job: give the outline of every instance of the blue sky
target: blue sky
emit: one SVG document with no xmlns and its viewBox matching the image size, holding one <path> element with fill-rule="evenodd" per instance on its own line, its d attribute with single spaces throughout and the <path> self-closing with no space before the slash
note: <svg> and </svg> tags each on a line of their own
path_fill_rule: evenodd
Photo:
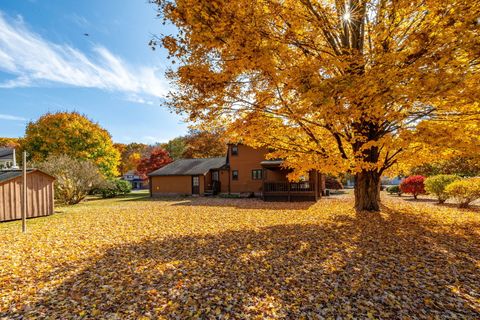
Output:
<svg viewBox="0 0 480 320">
<path fill-rule="evenodd" d="M 165 49 L 153 51 L 147 46 L 152 34 L 168 34 L 176 31 L 171 27 L 164 26 L 156 16 L 155 6 L 144 0 L 0 0 L 0 137 L 18 137 L 24 135 L 25 125 L 46 112 L 65 111 L 77 111 L 86 115 L 110 132 L 115 142 L 142 142 L 146 143 L 163 142 L 187 132 L 187 126 L 180 117 L 163 106 L 162 102 L 169 89 L 169 84 L 163 74 L 169 66 Z"/>
</svg>

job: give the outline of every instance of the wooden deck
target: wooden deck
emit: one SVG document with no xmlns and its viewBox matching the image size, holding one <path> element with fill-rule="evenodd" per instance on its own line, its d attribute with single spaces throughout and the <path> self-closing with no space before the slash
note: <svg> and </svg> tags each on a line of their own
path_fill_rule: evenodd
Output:
<svg viewBox="0 0 480 320">
<path fill-rule="evenodd" d="M 314 182 L 304 181 L 306 182 L 264 182 L 263 187 L 263 199 L 266 201 L 317 201 L 317 191 L 316 186 Z"/>
</svg>

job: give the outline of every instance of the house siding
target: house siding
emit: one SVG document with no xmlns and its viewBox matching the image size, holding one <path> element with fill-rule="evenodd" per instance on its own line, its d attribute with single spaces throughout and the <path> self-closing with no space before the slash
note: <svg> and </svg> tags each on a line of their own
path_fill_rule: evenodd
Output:
<svg viewBox="0 0 480 320">
<path fill-rule="evenodd" d="M 220 192 L 223 193 L 228 193 L 229 191 L 229 177 L 230 173 L 229 170 L 220 170 L 219 178 L 220 180 Z"/>
<path fill-rule="evenodd" d="M 279 182 L 288 181 L 287 177 L 288 171 L 289 170 L 281 169 L 274 169 L 276 170 L 269 169 L 265 169 L 264 173 L 265 177 L 265 181 L 277 181 Z"/>
<path fill-rule="evenodd" d="M 192 180 L 191 176 L 152 176 L 151 179 L 151 189 L 152 195 L 173 195 L 192 194 Z"/>
<path fill-rule="evenodd" d="M 232 155 L 231 148 L 231 144 L 228 149 L 229 154 L 230 176 L 230 193 L 241 193 L 248 192 L 261 193 L 263 182 L 262 180 L 252 180 L 252 170 L 258 169 L 262 169 L 261 162 L 264 160 L 268 150 L 264 148 L 259 149 L 255 149 L 251 147 L 239 144 L 238 147 L 238 155 Z M 231 175 L 233 170 L 238 170 L 238 180 L 232 180 Z"/>
<path fill-rule="evenodd" d="M 203 175 L 198 176 L 200 177 L 199 182 L 200 180 L 200 195 L 204 194 L 205 190 L 205 176 Z"/>
</svg>

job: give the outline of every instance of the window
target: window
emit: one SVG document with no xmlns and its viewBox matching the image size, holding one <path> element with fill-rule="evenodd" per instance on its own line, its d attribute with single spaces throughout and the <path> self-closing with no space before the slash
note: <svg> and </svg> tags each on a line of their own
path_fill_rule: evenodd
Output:
<svg viewBox="0 0 480 320">
<path fill-rule="evenodd" d="M 212 174 L 212 181 L 219 181 L 219 172 L 217 171 L 213 171 Z"/>
<path fill-rule="evenodd" d="M 238 155 L 238 145 L 233 145 L 231 149 L 231 154 L 234 155 Z"/>
<path fill-rule="evenodd" d="M 192 182 L 193 186 L 199 186 L 200 184 L 199 178 L 200 177 L 196 176 L 191 177 L 193 178 Z"/>
<path fill-rule="evenodd" d="M 252 170 L 252 180 L 262 180 L 263 174 L 263 170 L 261 169 L 254 169 L 256 170 Z"/>
<path fill-rule="evenodd" d="M 239 177 L 238 170 L 233 170 L 232 173 L 232 180 L 238 180 Z"/>
</svg>

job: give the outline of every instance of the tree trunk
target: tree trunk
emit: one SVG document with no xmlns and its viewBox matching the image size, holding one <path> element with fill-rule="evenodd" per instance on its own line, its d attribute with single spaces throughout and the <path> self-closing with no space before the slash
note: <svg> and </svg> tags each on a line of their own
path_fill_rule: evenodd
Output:
<svg viewBox="0 0 480 320">
<path fill-rule="evenodd" d="M 358 211 L 380 211 L 380 190 L 379 186 L 380 180 L 380 174 L 376 171 L 367 171 L 363 171 L 355 175 L 355 187 L 354 191 L 355 195 L 355 209 Z"/>
</svg>

